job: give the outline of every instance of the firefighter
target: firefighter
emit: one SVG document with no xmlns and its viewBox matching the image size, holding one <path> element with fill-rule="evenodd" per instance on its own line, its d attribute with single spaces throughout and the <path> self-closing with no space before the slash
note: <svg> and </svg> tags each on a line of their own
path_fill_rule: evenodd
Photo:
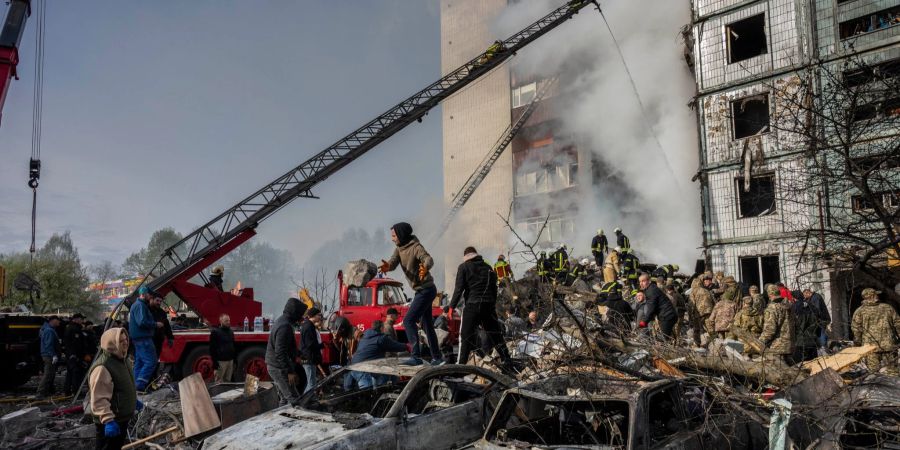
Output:
<svg viewBox="0 0 900 450">
<path fill-rule="evenodd" d="M 635 255 L 627 251 L 623 247 L 621 259 L 622 260 L 621 269 L 621 275 L 632 288 L 636 287 L 638 282 L 639 260 Z"/>
<path fill-rule="evenodd" d="M 224 268 L 222 265 L 218 265 L 213 268 L 209 277 L 209 282 L 206 287 L 214 288 L 220 291 L 224 291 L 223 284 Z"/>
<path fill-rule="evenodd" d="M 555 281 L 558 283 L 564 283 L 569 271 L 569 258 L 564 244 L 560 244 L 556 251 L 552 256 L 553 269 L 555 276 Z"/>
<path fill-rule="evenodd" d="M 541 251 L 539 255 L 535 269 L 537 274 L 539 278 L 542 282 L 547 282 L 549 274 L 552 268 L 552 263 L 548 259 L 545 251 Z"/>
<path fill-rule="evenodd" d="M 502 41 L 497 40 L 490 46 L 482 56 L 478 59 L 477 64 L 480 65 L 486 64 L 489 61 L 494 57 L 496 53 L 503 51 L 505 49 Z"/>
<path fill-rule="evenodd" d="M 581 261 L 571 265 L 571 269 L 569 273 L 566 285 L 570 285 L 573 283 L 579 278 L 585 276 L 587 267 L 590 261 L 586 258 L 581 260 Z"/>
<path fill-rule="evenodd" d="M 594 257 L 597 265 L 602 266 L 604 262 L 604 253 L 608 253 L 608 241 L 604 233 L 603 229 L 597 229 L 597 235 L 593 237 L 591 244 L 591 250 Z"/>
<path fill-rule="evenodd" d="M 630 252 L 631 248 L 629 238 L 624 234 L 620 228 L 616 228 L 614 231 L 616 235 L 617 241 L 617 247 L 621 248 L 621 252 Z"/>
<path fill-rule="evenodd" d="M 615 282 L 621 270 L 619 252 L 620 248 L 618 246 L 608 254 L 602 267 L 603 277 L 603 281 L 606 283 Z"/>
<path fill-rule="evenodd" d="M 511 280 L 513 276 L 509 264 L 505 259 L 504 255 L 500 254 L 496 263 L 495 263 L 493 267 L 498 279 L 498 283 L 502 282 L 507 279 Z"/>
<path fill-rule="evenodd" d="M 663 265 L 658 267 L 652 272 L 652 276 L 660 280 L 664 280 L 672 278 L 679 269 L 679 265 Z"/>
</svg>

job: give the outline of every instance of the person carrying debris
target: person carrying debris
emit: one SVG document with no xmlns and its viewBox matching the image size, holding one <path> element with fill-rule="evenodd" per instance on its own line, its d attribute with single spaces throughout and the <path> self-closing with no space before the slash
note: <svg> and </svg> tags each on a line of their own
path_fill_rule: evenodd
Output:
<svg viewBox="0 0 900 450">
<path fill-rule="evenodd" d="M 132 305 L 129 312 L 128 333 L 134 347 L 134 369 L 136 381 L 136 390 L 145 391 L 155 373 L 158 357 L 153 340 L 157 328 L 163 328 L 163 323 L 156 321 L 150 308 L 162 297 L 158 293 L 143 285 L 138 291 L 139 297 Z"/>
<path fill-rule="evenodd" d="M 867 288 L 862 291 L 863 302 L 854 313 L 851 322 L 851 328 L 855 345 L 875 345 L 877 350 L 865 356 L 864 361 L 870 372 L 874 373 L 885 367 L 888 374 L 897 375 L 896 349 L 900 335 L 900 317 L 894 309 L 888 304 L 879 302 L 878 296 L 881 292 L 871 288 Z"/>
<path fill-rule="evenodd" d="M 764 321 L 763 330 L 759 338 L 765 349 L 765 357 L 780 359 L 786 363 L 791 365 L 794 348 L 794 327 L 790 307 L 779 294 L 779 289 L 773 285 L 768 285 L 766 290 L 769 300 L 769 304 L 764 313 Z"/>
<path fill-rule="evenodd" d="M 509 279 L 511 280 L 513 275 L 509 263 L 505 259 L 504 255 L 498 255 L 498 259 L 494 266 L 494 270 L 498 278 L 498 282 L 502 282 Z"/>
<path fill-rule="evenodd" d="M 603 229 L 598 229 L 597 234 L 592 238 L 591 245 L 591 251 L 598 266 L 602 266 L 604 262 L 604 253 L 608 253 L 608 240 L 604 233 Z"/>
<path fill-rule="evenodd" d="M 220 291 L 224 291 L 223 284 L 224 267 L 221 265 L 216 265 L 212 270 L 209 277 L 209 281 L 205 287 L 214 288 Z"/>
<path fill-rule="evenodd" d="M 511 359 L 502 336 L 502 332 L 496 312 L 497 288 L 496 275 L 490 267 L 477 252 L 474 247 L 465 247 L 463 261 L 458 267 L 453 295 L 449 307 L 454 310 L 464 299 L 464 305 L 460 328 L 460 347 L 457 364 L 468 364 L 470 352 L 477 347 L 476 340 L 479 326 L 484 330 L 489 344 L 500 356 L 502 363 L 507 366 L 511 363 Z"/>
<path fill-rule="evenodd" d="M 702 334 L 705 332 L 712 334 L 712 330 L 706 329 L 707 320 L 715 306 L 715 302 L 712 294 L 706 286 L 710 285 L 712 281 L 712 275 L 706 274 L 701 278 L 695 278 L 692 284 L 689 296 L 688 312 L 693 332 L 693 337 L 695 345 L 702 345 Z"/>
<path fill-rule="evenodd" d="M 621 270 L 619 255 L 620 248 L 618 246 L 610 252 L 606 258 L 602 268 L 603 278 L 604 283 L 615 282 Z"/>
<path fill-rule="evenodd" d="M 322 312 L 317 308 L 313 307 L 307 310 L 306 318 L 301 325 L 300 331 L 301 335 L 300 350 L 300 354 L 302 361 L 302 366 L 305 372 L 306 378 L 306 385 L 303 393 L 311 391 L 317 383 L 317 378 L 318 368 L 322 363 L 322 343 L 318 328 L 322 321 Z"/>
<path fill-rule="evenodd" d="M 89 370 L 88 399 L 96 433 L 96 449 L 121 449 L 127 438 L 127 429 L 129 422 L 135 413 L 143 409 L 143 404 L 137 397 L 134 376 L 127 355 L 129 347 L 129 336 L 123 328 L 110 328 L 101 335 L 101 353 Z"/>
<path fill-rule="evenodd" d="M 406 350 L 406 345 L 395 341 L 381 331 L 384 326 L 381 320 L 374 320 L 371 327 L 363 333 L 356 351 L 352 357 L 351 364 L 356 364 L 372 360 L 382 359 L 390 352 L 401 352 Z M 382 385 L 389 381 L 391 376 L 357 371 L 350 371 L 344 385 L 345 389 L 350 390 L 355 382 L 358 389 L 365 389 Z"/>
<path fill-rule="evenodd" d="M 761 302 L 755 302 L 749 295 L 742 298 L 742 305 L 741 309 L 737 314 L 732 325 L 732 329 L 739 329 L 757 339 L 762 332 L 764 323 L 763 307 Z M 750 345 L 742 339 L 740 339 L 744 343 L 745 353 L 750 353 Z M 739 339 L 739 335 L 732 331 L 729 337 L 733 339 Z"/>
<path fill-rule="evenodd" d="M 300 395 L 296 387 L 299 381 L 297 373 L 298 369 L 296 361 L 298 352 L 293 326 L 300 322 L 307 310 L 306 306 L 299 299 L 291 297 L 286 303 L 282 315 L 277 318 L 271 327 L 266 349 L 265 360 L 268 372 L 281 396 L 285 401 L 293 406 L 297 406 Z"/>
<path fill-rule="evenodd" d="M 713 331 L 718 338 L 725 338 L 733 323 L 735 315 L 737 311 L 737 303 L 734 301 L 738 294 L 737 287 L 730 287 L 724 293 L 721 300 L 714 306 L 712 311 L 707 320 L 706 328 Z"/>
<path fill-rule="evenodd" d="M 209 346 L 211 359 L 212 359 L 215 371 L 215 383 L 231 382 L 234 369 L 234 363 L 236 355 L 234 333 L 230 325 L 230 315 L 222 313 L 219 318 L 220 323 L 218 327 L 212 327 L 210 331 Z"/>
<path fill-rule="evenodd" d="M 663 293 L 656 284 L 651 283 L 649 274 L 644 273 L 639 276 L 640 289 L 643 293 L 646 299 L 646 314 L 638 324 L 639 328 L 646 328 L 655 318 L 658 322 L 662 333 L 668 340 L 673 337 L 673 331 L 677 318 L 677 312 L 671 302 Z"/>
<path fill-rule="evenodd" d="M 60 348 L 59 339 L 56 329 L 60 324 L 60 318 L 54 315 L 49 317 L 39 330 L 40 353 L 43 363 L 43 372 L 38 386 L 37 395 L 39 397 L 49 396 L 55 393 L 55 379 L 57 367 L 61 353 Z"/>
<path fill-rule="evenodd" d="M 437 294 L 433 278 L 429 271 L 434 265 L 433 260 L 414 234 L 411 225 L 402 221 L 391 228 L 391 238 L 396 248 L 388 261 L 383 260 L 379 270 L 385 274 L 400 266 L 409 283 L 411 288 L 415 291 L 415 295 L 403 320 L 408 343 L 412 346 L 411 357 L 400 364 L 414 366 L 423 364 L 421 349 L 418 336 L 418 327 L 417 323 L 421 322 L 428 344 L 431 353 L 433 365 L 439 365 L 444 363 L 437 336 L 434 329 L 431 315 L 432 303 Z"/>
<path fill-rule="evenodd" d="M 622 231 L 618 226 L 614 231 L 616 238 L 617 246 L 620 250 L 620 252 L 631 252 L 630 240 Z"/>
<path fill-rule="evenodd" d="M 632 323 L 635 319 L 635 313 L 630 304 L 623 299 L 620 284 L 614 281 L 603 284 L 601 288 L 601 300 L 598 305 L 606 308 L 606 322 L 622 334 L 631 331 Z"/>
</svg>

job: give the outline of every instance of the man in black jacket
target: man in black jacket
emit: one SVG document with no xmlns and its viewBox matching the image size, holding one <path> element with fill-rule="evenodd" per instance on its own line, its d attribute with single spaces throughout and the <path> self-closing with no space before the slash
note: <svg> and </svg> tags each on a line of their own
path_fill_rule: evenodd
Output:
<svg viewBox="0 0 900 450">
<path fill-rule="evenodd" d="M 461 300 L 465 298 L 465 307 L 463 311 L 460 333 L 460 349 L 457 364 L 467 364 L 472 348 L 477 348 L 475 341 L 479 324 L 484 330 L 491 347 L 498 352 L 504 364 L 510 364 L 510 357 L 504 341 L 496 312 L 497 286 L 497 277 L 491 266 L 486 263 L 473 247 L 467 247 L 464 251 L 464 261 L 458 268 L 453 296 L 449 306 L 452 310 L 457 307 Z"/>
<path fill-rule="evenodd" d="M 293 326 L 302 319 L 308 307 L 296 298 L 290 298 L 285 305 L 282 315 L 277 318 L 271 328 L 267 345 L 265 359 L 268 372 L 280 394 L 290 405 L 297 405 L 300 395 L 296 388 L 298 381 L 296 360 L 297 356 L 297 348 Z"/>
<path fill-rule="evenodd" d="M 162 297 L 157 296 L 154 302 L 151 302 L 149 308 L 155 322 L 162 325 L 161 327 L 157 326 L 154 331 L 153 342 L 156 352 L 158 358 L 161 354 L 164 342 L 171 348 L 174 344 L 174 337 L 167 313 L 163 308 Z M 157 369 L 160 367 L 157 364 Z"/>
<path fill-rule="evenodd" d="M 306 318 L 301 325 L 300 334 L 301 332 L 300 354 L 302 361 L 302 365 L 306 375 L 306 386 L 304 392 L 305 393 L 313 389 L 317 382 L 317 373 L 318 367 L 322 362 L 322 345 L 318 331 L 318 327 L 322 320 L 322 315 L 319 309 L 313 307 L 308 310 Z"/>
<path fill-rule="evenodd" d="M 80 386 L 82 381 L 86 374 L 87 366 L 90 361 L 85 359 L 88 347 L 87 338 L 82 325 L 84 317 L 81 313 L 77 313 L 72 316 L 68 325 L 66 326 L 63 337 L 63 344 L 66 356 L 66 364 L 67 370 L 64 391 L 66 395 L 72 395 Z M 93 354 L 87 357 L 91 358 Z"/>
<path fill-rule="evenodd" d="M 601 305 L 607 307 L 606 317 L 607 323 L 613 327 L 621 333 L 630 332 L 635 315 L 629 303 L 624 300 L 621 293 L 621 286 L 616 282 L 610 282 L 604 284 L 601 289 L 603 291 Z"/>
<path fill-rule="evenodd" d="M 234 360 L 236 355 L 234 338 L 234 334 L 230 324 L 230 316 L 227 314 L 222 314 L 219 318 L 220 323 L 218 327 L 211 328 L 209 344 L 210 352 L 210 356 L 213 361 L 215 370 L 215 383 L 231 382 L 234 369 Z"/>
<path fill-rule="evenodd" d="M 672 338 L 674 327 L 677 321 L 677 313 L 675 308 L 672 303 L 659 288 L 656 284 L 651 283 L 649 274 L 643 273 L 639 276 L 640 290 L 644 293 L 646 300 L 646 314 L 639 323 L 639 328 L 646 328 L 654 319 L 658 320 L 662 334 L 667 338 Z"/>
</svg>

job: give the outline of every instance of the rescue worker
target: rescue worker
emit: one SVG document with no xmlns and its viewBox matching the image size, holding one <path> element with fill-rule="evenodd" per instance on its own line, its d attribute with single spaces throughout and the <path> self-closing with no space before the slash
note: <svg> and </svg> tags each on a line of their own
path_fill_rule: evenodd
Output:
<svg viewBox="0 0 900 450">
<path fill-rule="evenodd" d="M 89 370 L 88 399 L 96 433 L 96 449 L 121 449 L 126 442 L 128 424 L 134 414 L 143 408 L 142 402 L 138 399 L 134 376 L 127 355 L 129 347 L 129 336 L 123 328 L 110 328 L 102 334 L 100 343 L 101 353 Z"/>
<path fill-rule="evenodd" d="M 622 250 L 621 265 L 621 274 L 627 284 L 633 288 L 636 288 L 639 274 L 639 267 L 640 263 L 638 258 L 633 254 L 624 249 Z"/>
<path fill-rule="evenodd" d="M 615 228 L 614 233 L 615 231 L 616 237 L 617 247 L 621 249 L 622 252 L 631 252 L 630 240 L 622 231 L 620 228 Z"/>
<path fill-rule="evenodd" d="M 673 278 L 674 274 L 679 270 L 679 265 L 663 265 L 657 267 L 651 274 L 652 276 L 661 280 L 665 280 Z"/>
<path fill-rule="evenodd" d="M 212 327 L 210 331 L 209 346 L 211 359 L 212 359 L 215 372 L 215 383 L 232 382 L 236 354 L 234 333 L 230 325 L 230 315 L 222 313 L 219 318 L 220 323 L 218 327 Z"/>
<path fill-rule="evenodd" d="M 604 253 L 608 253 L 608 241 L 602 229 L 597 229 L 597 235 L 592 238 L 591 247 L 592 254 L 594 257 L 597 265 L 600 266 L 604 263 Z"/>
<path fill-rule="evenodd" d="M 701 278 L 695 278 L 692 284 L 689 296 L 688 312 L 693 334 L 694 343 L 698 346 L 702 345 L 702 334 L 706 332 L 712 335 L 712 331 L 706 328 L 707 319 L 710 316 L 715 305 L 713 295 L 705 285 L 711 282 L 711 275 L 705 275 Z"/>
<path fill-rule="evenodd" d="M 762 304 L 753 301 L 749 295 L 742 298 L 742 304 L 741 308 L 736 315 L 732 325 L 732 330 L 739 329 L 746 333 L 758 338 L 762 332 L 764 323 L 764 318 Z M 728 334 L 730 338 L 743 341 L 737 334 L 732 331 Z M 750 347 L 747 342 L 744 342 L 744 354 L 750 354 Z"/>
<path fill-rule="evenodd" d="M 710 315 L 707 320 L 706 328 L 714 333 L 718 338 L 725 338 L 729 332 L 732 325 L 738 308 L 737 304 L 734 300 L 738 294 L 737 287 L 733 287 L 726 290 L 721 299 L 714 307 Z"/>
<path fill-rule="evenodd" d="M 209 277 L 209 282 L 205 287 L 214 288 L 220 291 L 224 291 L 223 285 L 224 267 L 221 265 L 216 265 L 212 270 Z"/>
<path fill-rule="evenodd" d="M 462 300 L 465 305 L 463 309 L 460 328 L 460 349 L 457 364 L 467 364 L 471 350 L 480 347 L 475 343 L 479 326 L 484 330 L 489 344 L 500 356 L 503 365 L 507 366 L 512 362 L 505 344 L 496 311 L 497 289 L 496 274 L 477 252 L 475 248 L 470 246 L 464 249 L 463 261 L 458 267 L 453 295 L 449 305 L 450 309 L 455 309 Z"/>
<path fill-rule="evenodd" d="M 603 267 L 603 279 L 604 283 L 607 283 L 616 281 L 617 277 L 621 270 L 620 264 L 619 253 L 620 247 L 613 249 L 606 258 Z"/>
<path fill-rule="evenodd" d="M 621 286 L 616 282 L 603 283 L 605 284 L 601 288 L 601 300 L 598 306 L 607 307 L 605 315 L 607 323 L 612 326 L 620 332 L 624 333 L 630 331 L 635 318 L 635 314 L 630 304 L 622 298 Z"/>
<path fill-rule="evenodd" d="M 555 281 L 558 283 L 564 283 L 569 272 L 569 257 L 564 244 L 560 244 L 557 249 L 552 255 L 553 267 Z"/>
<path fill-rule="evenodd" d="M 779 294 L 779 290 L 775 285 L 770 285 L 766 288 L 769 303 L 764 313 L 764 319 L 763 330 L 759 338 L 765 349 L 765 357 L 779 359 L 788 364 L 792 364 L 792 357 L 794 349 L 794 325 L 790 307 Z"/>
<path fill-rule="evenodd" d="M 415 294 L 403 320 L 408 343 L 412 345 L 411 357 L 400 364 L 416 366 L 423 364 L 421 347 L 418 336 L 418 323 L 422 324 L 432 358 L 432 365 L 441 365 L 444 361 L 436 333 L 434 329 L 431 315 L 432 303 L 437 294 L 433 278 L 429 271 L 434 266 L 434 261 L 414 234 L 410 224 L 403 222 L 394 225 L 391 229 L 391 238 L 396 247 L 393 254 L 387 261 L 383 260 L 379 270 L 385 274 L 400 266 Z"/>
<path fill-rule="evenodd" d="M 476 64 L 479 65 L 483 65 L 490 61 L 497 53 L 505 50 L 503 42 L 497 39 L 485 52 L 478 60 Z"/>
<path fill-rule="evenodd" d="M 145 391 L 155 373 L 158 357 L 153 340 L 157 328 L 162 329 L 164 324 L 155 320 L 151 308 L 162 296 L 144 285 L 138 291 L 139 297 L 132 305 L 129 312 L 129 337 L 134 347 L 134 364 L 135 386 L 138 391 Z"/>
<path fill-rule="evenodd" d="M 54 315 L 49 317 L 39 330 L 40 353 L 43 363 L 43 372 L 39 384 L 37 394 L 38 397 L 50 396 L 55 393 L 55 381 L 57 366 L 59 362 L 61 353 L 60 348 L 59 339 L 56 329 L 60 325 L 60 321 L 59 317 Z"/>
<path fill-rule="evenodd" d="M 862 303 L 853 314 L 851 325 L 855 345 L 864 345 L 871 344 L 876 346 L 876 350 L 865 356 L 864 360 L 870 372 L 874 373 L 885 367 L 889 374 L 897 375 L 896 348 L 900 334 L 900 317 L 894 309 L 888 304 L 879 302 L 878 296 L 881 292 L 871 288 L 867 288 L 862 291 Z"/>
<path fill-rule="evenodd" d="M 543 282 L 549 281 L 549 275 L 552 269 L 552 264 L 547 258 L 546 251 L 541 251 L 537 260 L 536 267 L 536 272 L 539 278 Z"/>
<path fill-rule="evenodd" d="M 509 263 L 505 259 L 504 255 L 500 254 L 497 259 L 497 262 L 495 263 L 493 268 L 498 278 L 498 282 L 502 282 L 508 279 L 511 280 L 513 276 L 511 270 Z"/>
<path fill-rule="evenodd" d="M 566 285 L 571 285 L 576 280 L 586 275 L 587 267 L 590 261 L 586 258 L 581 260 L 581 261 L 571 265 L 571 269 L 568 275 L 568 279 L 566 281 Z"/>
<path fill-rule="evenodd" d="M 639 323 L 639 328 L 646 328 L 650 322 L 657 318 L 662 333 L 668 340 L 674 336 L 673 332 L 677 319 L 677 313 L 675 308 L 671 302 L 659 288 L 656 284 L 651 283 L 650 276 L 644 272 L 639 278 L 640 290 L 644 294 L 646 301 L 646 315 Z"/>
<path fill-rule="evenodd" d="M 293 326 L 300 322 L 307 310 L 306 305 L 296 298 L 291 298 L 286 302 L 282 315 L 277 318 L 270 328 L 265 357 L 268 373 L 283 399 L 292 406 L 297 406 L 300 395 L 297 388 L 299 382 L 297 362 L 298 349 Z"/>
</svg>

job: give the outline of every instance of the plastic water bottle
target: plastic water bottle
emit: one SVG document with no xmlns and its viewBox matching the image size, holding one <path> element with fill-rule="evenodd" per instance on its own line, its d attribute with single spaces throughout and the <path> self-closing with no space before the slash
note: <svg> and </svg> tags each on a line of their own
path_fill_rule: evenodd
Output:
<svg viewBox="0 0 900 450">
<path fill-rule="evenodd" d="M 253 329 L 256 332 L 262 332 L 263 330 L 263 318 L 262 316 L 258 316 L 254 318 Z"/>
<path fill-rule="evenodd" d="M 248 317 L 245 316 L 243 323 L 243 331 L 245 332 L 249 331 L 249 321 Z"/>
</svg>

